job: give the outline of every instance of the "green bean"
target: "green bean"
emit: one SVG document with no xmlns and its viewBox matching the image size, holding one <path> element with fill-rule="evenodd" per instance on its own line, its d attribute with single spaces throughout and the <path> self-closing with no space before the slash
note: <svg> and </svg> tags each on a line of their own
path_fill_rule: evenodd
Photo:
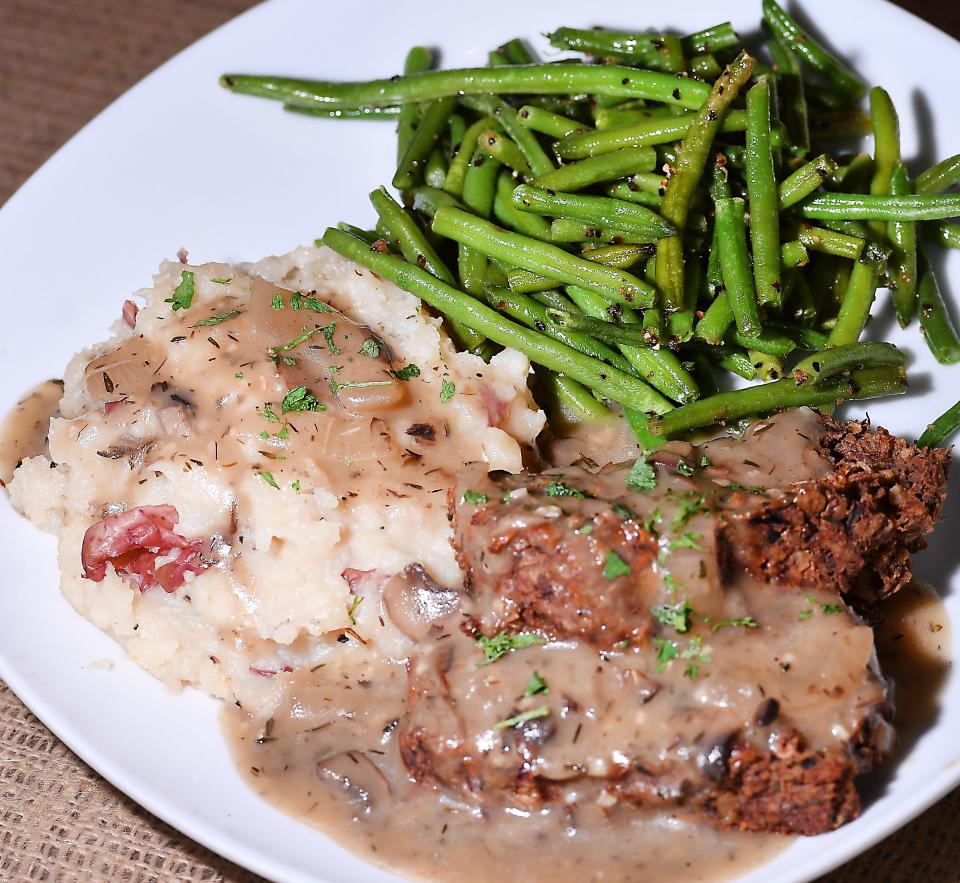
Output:
<svg viewBox="0 0 960 883">
<path fill-rule="evenodd" d="M 718 243 L 720 247 L 720 261 L 725 289 L 737 328 L 740 333 L 749 336 L 756 334 L 760 327 L 756 293 L 748 256 L 743 200 L 722 198 L 716 202 L 716 225 L 718 229 Z"/>
<path fill-rule="evenodd" d="M 429 217 L 433 216 L 440 206 L 447 205 L 462 207 L 462 203 L 451 195 L 437 188 L 422 186 L 415 189 L 413 195 L 413 209 Z"/>
<path fill-rule="evenodd" d="M 509 66 L 510 62 L 506 55 L 500 48 L 488 51 L 488 67 L 502 67 Z"/>
<path fill-rule="evenodd" d="M 538 107 L 525 104 L 518 112 L 519 121 L 524 126 L 534 131 L 540 132 L 554 138 L 562 138 L 577 133 L 590 131 L 591 127 L 583 123 Z"/>
<path fill-rule="evenodd" d="M 441 132 L 456 107 L 456 98 L 442 98 L 429 103 L 407 146 L 407 148 L 399 162 L 392 183 L 397 190 L 407 190 L 416 185 L 420 170 L 439 141 Z"/>
<path fill-rule="evenodd" d="M 852 399 L 867 399 L 890 395 L 896 395 L 903 394 L 908 388 L 906 373 L 902 368 L 888 368 L 883 367 L 862 369 L 852 372 L 850 379 Z"/>
<path fill-rule="evenodd" d="M 935 235 L 938 243 L 946 247 L 954 249 L 960 249 L 960 225 L 947 223 L 941 223 L 934 226 Z"/>
<path fill-rule="evenodd" d="M 581 255 L 585 259 L 608 266 L 626 270 L 642 258 L 649 256 L 649 246 L 630 244 L 602 246 L 584 251 Z M 528 270 L 512 267 L 507 274 L 511 291 L 522 293 L 536 293 L 556 288 L 556 281 Z"/>
<path fill-rule="evenodd" d="M 463 183 L 463 200 L 466 207 L 480 217 L 488 219 L 492 214 L 495 197 L 496 184 L 501 167 L 496 161 L 477 152 L 467 170 Z M 484 295 L 484 287 L 488 270 L 488 262 L 485 255 L 462 244 L 458 244 L 458 264 L 461 286 L 472 295 L 479 297 Z"/>
<path fill-rule="evenodd" d="M 917 446 L 925 448 L 940 447 L 952 435 L 960 429 L 960 400 L 928 425 L 917 441 Z"/>
<path fill-rule="evenodd" d="M 651 170 L 656 162 L 656 153 L 650 146 L 619 150 L 601 156 L 563 165 L 558 169 L 536 178 L 531 183 L 545 189 L 560 190 L 568 192 L 580 190 L 596 184 Z"/>
<path fill-rule="evenodd" d="M 681 42 L 684 52 L 689 55 L 695 55 L 707 52 L 716 52 L 737 46 L 740 42 L 740 37 L 734 30 L 730 22 L 722 23 L 684 37 Z"/>
<path fill-rule="evenodd" d="M 664 317 L 662 311 L 655 307 L 651 307 L 643 312 L 641 326 L 648 345 L 654 347 L 659 346 L 664 337 L 665 328 Z"/>
<path fill-rule="evenodd" d="M 734 326 L 728 333 L 727 337 L 735 343 L 749 350 L 758 352 L 777 357 L 786 356 L 796 348 L 796 343 L 791 337 L 778 333 L 774 330 L 765 328 L 752 335 L 743 335 Z"/>
<path fill-rule="evenodd" d="M 778 197 L 770 139 L 770 80 L 764 75 L 748 90 L 746 98 L 746 170 L 747 190 L 750 206 L 750 236 L 756 297 L 760 304 L 779 306 L 782 300 L 782 287 L 780 271 L 780 247 Z"/>
<path fill-rule="evenodd" d="M 685 113 L 679 116 L 669 116 L 657 117 L 632 124 L 573 135 L 559 140 L 554 146 L 555 155 L 566 160 L 593 157 L 628 147 L 635 147 L 671 143 L 685 136 L 691 125 L 697 118 L 697 114 Z M 746 126 L 746 113 L 742 111 L 729 111 L 716 130 L 726 132 L 742 132 Z"/>
<path fill-rule="evenodd" d="M 741 351 L 735 351 L 718 357 L 718 365 L 723 368 L 749 381 L 755 380 L 759 376 L 756 368 L 747 354 Z"/>
<path fill-rule="evenodd" d="M 497 119 L 507 134 L 521 151 L 533 176 L 542 175 L 554 170 L 555 166 L 541 146 L 534 132 L 529 128 L 523 125 L 518 113 L 512 106 L 501 100 L 493 97 L 481 97 L 480 101 L 488 113 Z"/>
<path fill-rule="evenodd" d="M 638 65 L 646 69 L 673 72 L 683 71 L 685 65 L 684 54 L 680 39 L 674 36 L 654 33 L 629 33 L 596 29 L 586 30 L 562 27 L 546 35 L 552 46 Z"/>
<path fill-rule="evenodd" d="M 895 166 L 901 162 L 899 134 L 899 123 L 896 111 L 888 93 L 877 85 L 870 92 L 870 114 L 874 139 L 874 171 L 869 193 L 876 195 L 884 195 L 890 193 L 890 180 Z"/>
<path fill-rule="evenodd" d="M 367 231 L 350 224 L 343 222 L 337 224 L 338 229 L 349 233 L 354 236 L 363 240 L 372 245 L 378 237 L 375 231 Z M 315 240 L 315 245 L 317 248 L 321 244 L 320 240 Z"/>
<path fill-rule="evenodd" d="M 748 350 L 747 355 L 753 364 L 759 378 L 764 382 L 774 381 L 780 379 L 784 374 L 784 368 L 782 360 L 777 356 L 754 350 Z"/>
<path fill-rule="evenodd" d="M 743 389 L 722 393 L 684 405 L 650 420 L 648 424 L 652 434 L 660 436 L 671 436 L 694 429 L 751 416 L 761 416 L 788 408 L 804 406 L 812 407 L 833 405 L 842 399 L 852 397 L 853 391 L 851 382 L 840 382 L 820 388 L 809 385 L 798 386 L 791 377 Z"/>
<path fill-rule="evenodd" d="M 781 322 L 767 322 L 767 329 L 790 337 L 801 347 L 808 349 L 822 350 L 828 346 L 828 335 L 807 326 Z"/>
<path fill-rule="evenodd" d="M 371 249 L 366 243 L 334 228 L 328 228 L 323 238 L 325 244 L 338 253 L 419 297 L 431 307 L 446 316 L 472 328 L 496 343 L 520 351 L 533 361 L 555 371 L 564 373 L 605 397 L 641 412 L 659 412 L 671 408 L 670 402 L 642 381 L 598 360 L 586 356 L 543 335 L 510 321 L 478 300 L 446 284 L 419 267 L 400 258 Z M 445 208 L 438 211 L 438 219 L 445 213 L 455 213 L 457 209 Z"/>
<path fill-rule="evenodd" d="M 630 363 L 619 351 L 608 346 L 591 335 L 567 329 L 556 323 L 550 321 L 548 313 L 549 308 L 529 297 L 497 286 L 487 285 L 485 289 L 485 299 L 491 306 L 527 326 L 550 336 L 573 349 L 597 359 L 607 362 L 625 373 L 634 373 Z"/>
<path fill-rule="evenodd" d="M 447 168 L 447 164 L 442 150 L 437 146 L 433 150 L 428 157 L 424 167 L 424 181 L 429 186 L 442 188 L 446 177 Z"/>
<path fill-rule="evenodd" d="M 650 192 L 644 189 L 635 189 L 628 183 L 611 184 L 607 192 L 613 197 L 631 202 L 651 208 L 658 208 L 662 203 L 662 196 Z"/>
<path fill-rule="evenodd" d="M 919 275 L 917 296 L 920 329 L 931 352 L 940 364 L 954 364 L 960 361 L 960 340 L 949 315 L 934 272 L 928 260 L 922 244 L 918 242 L 918 265 Z"/>
<path fill-rule="evenodd" d="M 577 332 L 589 335 L 604 343 L 612 345 L 645 346 L 652 346 L 649 333 L 643 328 L 642 324 L 622 324 L 600 319 L 595 319 L 580 313 L 551 308 L 545 308 L 549 321 L 557 327 L 570 332 Z"/>
<path fill-rule="evenodd" d="M 711 80 L 716 78 L 722 72 L 722 68 L 715 56 L 711 53 L 704 53 L 693 57 L 689 60 L 688 67 L 691 74 L 705 80 Z"/>
<path fill-rule="evenodd" d="M 671 107 L 659 107 L 653 108 L 645 107 L 618 106 L 610 108 L 596 108 L 593 114 L 596 128 L 603 130 L 639 123 L 656 119 L 676 119 Z"/>
<path fill-rule="evenodd" d="M 783 210 L 804 199 L 812 193 L 837 171 L 837 163 L 824 153 L 818 157 L 802 166 L 779 184 L 778 192 L 779 208 Z"/>
<path fill-rule="evenodd" d="M 617 347 L 629 361 L 637 374 L 653 386 L 675 401 L 682 403 L 695 400 L 699 393 L 695 379 L 672 351 L 663 347 L 656 349 L 646 346 L 632 346 L 624 344 Z M 618 305 L 611 305 L 593 292 L 576 286 L 567 286 L 566 291 L 578 309 L 591 318 L 606 320 L 617 317 L 624 324 L 636 324 L 640 319 L 633 310 L 622 308 Z M 550 304 L 556 308 L 570 310 L 570 304 L 555 301 Z"/>
<path fill-rule="evenodd" d="M 656 293 L 648 285 L 625 271 L 602 266 L 572 255 L 553 245 L 507 231 L 454 207 L 442 207 L 433 218 L 433 230 L 438 234 L 478 249 L 489 257 L 498 257 L 513 266 L 529 269 L 564 283 L 570 282 L 592 290 L 609 300 L 643 307 L 652 305 Z"/>
<path fill-rule="evenodd" d="M 297 114 L 332 119 L 371 120 L 399 119 L 404 106 L 383 106 L 339 109 L 307 108 L 294 105 L 284 104 L 283 110 Z M 413 105 L 415 111 L 417 106 Z"/>
<path fill-rule="evenodd" d="M 531 64 L 535 63 L 535 59 L 523 41 L 519 38 L 514 38 L 499 47 L 499 51 L 505 56 L 510 64 L 515 65 Z"/>
<path fill-rule="evenodd" d="M 557 218 L 550 225 L 551 232 L 550 241 L 557 243 L 590 243 L 595 242 L 619 244 L 641 244 L 655 242 L 659 237 L 654 235 L 612 227 L 600 226 L 576 219 L 570 218 Z"/>
<path fill-rule="evenodd" d="M 781 246 L 781 255 L 780 260 L 783 267 L 791 269 L 805 266 L 809 261 L 809 255 L 803 242 L 799 240 L 784 242 Z"/>
<path fill-rule="evenodd" d="M 523 211 L 545 216 L 571 218 L 587 221 L 601 227 L 609 227 L 643 234 L 655 239 L 676 234 L 674 228 L 655 213 L 642 207 L 615 198 L 550 191 L 527 185 L 520 185 L 514 189 L 512 198 L 515 206 Z"/>
<path fill-rule="evenodd" d="M 716 295 L 713 301 L 709 306 L 695 328 L 695 336 L 711 344 L 717 344 L 721 343 L 733 321 L 733 313 L 727 291 L 722 289 Z"/>
<path fill-rule="evenodd" d="M 753 58 L 742 52 L 716 81 L 707 100 L 687 131 L 661 206 L 661 215 L 677 229 L 679 235 L 658 241 L 657 260 L 657 284 L 662 300 L 662 305 L 668 312 L 682 308 L 684 289 L 684 262 L 682 240 L 692 199 L 705 168 L 712 144 L 720 127 L 727 108 L 749 77 L 753 66 Z"/>
<path fill-rule="evenodd" d="M 397 151 L 396 160 L 399 165 L 412 139 L 419 120 L 419 107 L 415 102 L 403 103 L 398 110 L 397 143 Z M 404 74 L 413 74 L 428 70 L 433 65 L 433 53 L 429 49 L 422 47 L 413 47 L 408 53 L 405 61 Z M 321 112 L 324 108 L 315 108 Z M 310 113 L 312 109 L 304 109 Z"/>
<path fill-rule="evenodd" d="M 892 221 L 899 220 L 935 220 L 960 216 L 960 194 L 921 194 L 901 196 L 882 196 L 847 193 L 828 193 L 810 199 L 799 206 L 799 213 L 804 217 L 816 219 L 850 219 Z"/>
<path fill-rule="evenodd" d="M 832 231 L 866 241 L 872 238 L 871 232 L 864 224 L 859 221 L 839 219 L 822 219 L 822 227 Z"/>
<path fill-rule="evenodd" d="M 442 189 L 458 198 L 462 196 L 464 181 L 470 161 L 476 152 L 479 138 L 486 130 L 496 130 L 497 123 L 492 116 L 487 115 L 479 119 L 468 127 L 454 157 L 449 166 Z"/>
<path fill-rule="evenodd" d="M 533 214 L 521 211 L 513 204 L 512 197 L 514 186 L 514 178 L 505 170 L 499 174 L 496 183 L 496 188 L 493 209 L 494 217 L 504 226 L 520 234 L 545 241 L 552 241 L 551 225 L 541 217 Z"/>
<path fill-rule="evenodd" d="M 892 247 L 892 251 L 887 270 L 896 316 L 901 327 L 906 327 L 912 320 L 916 310 L 917 268 L 916 223 L 911 221 L 894 221 L 887 224 L 886 235 Z M 912 186 L 903 163 L 898 161 L 894 165 L 888 186 L 891 195 L 905 195 L 912 192 Z"/>
<path fill-rule="evenodd" d="M 609 409 L 592 395 L 586 387 L 571 378 L 561 374 L 537 367 L 535 373 L 544 394 L 548 396 L 552 407 L 547 409 L 554 431 L 567 432 L 578 424 L 588 421 L 602 420 L 611 416 Z"/>
<path fill-rule="evenodd" d="M 906 362 L 905 354 L 892 344 L 883 342 L 863 342 L 836 346 L 813 353 L 797 363 L 792 372 L 797 383 L 821 386 L 828 381 L 832 381 L 840 374 L 859 368 L 872 367 L 904 367 Z"/>
<path fill-rule="evenodd" d="M 955 185 L 960 182 L 960 153 L 948 158 L 926 170 L 918 175 L 915 182 L 916 193 L 922 194 L 939 193 Z"/>
<path fill-rule="evenodd" d="M 382 222 L 389 232 L 391 240 L 396 242 L 403 257 L 449 285 L 457 285 L 453 275 L 437 254 L 412 214 L 396 203 L 383 187 L 371 192 L 369 197 Z M 464 349 L 474 349 L 484 342 L 483 336 L 471 328 L 452 319 L 448 319 L 451 332 Z"/>
<path fill-rule="evenodd" d="M 866 86 L 859 76 L 827 50 L 808 33 L 803 30 L 774 0 L 763 0 L 762 7 L 764 21 L 775 35 L 808 64 L 824 76 L 838 91 L 852 99 L 860 98 L 866 91 Z"/>
<path fill-rule="evenodd" d="M 512 139 L 491 129 L 482 132 L 478 138 L 477 144 L 479 149 L 486 155 L 526 177 L 532 177 L 532 171 L 526 158 L 518 145 Z"/>
<path fill-rule="evenodd" d="M 694 366 L 693 371 L 695 377 L 701 393 L 701 397 L 707 397 L 717 394 L 720 390 L 715 377 L 712 363 L 705 353 L 696 352 L 691 355 L 691 360 Z"/>
<path fill-rule="evenodd" d="M 780 98 L 780 113 L 790 138 L 790 150 L 796 156 L 801 157 L 806 155 L 810 148 L 807 106 L 800 66 L 796 55 L 779 37 L 773 36 L 766 42 L 774 63 L 774 68 L 777 74 L 776 84 Z"/>
<path fill-rule="evenodd" d="M 862 252 L 864 245 L 864 240 L 859 237 L 849 235 L 824 228 L 814 227 L 810 225 L 801 225 L 798 234 L 798 240 L 808 249 L 850 259 L 857 260 Z"/>
<path fill-rule="evenodd" d="M 867 322 L 888 254 L 873 243 L 868 243 L 865 247 L 860 259 L 854 263 L 850 275 L 849 283 L 843 296 L 836 322 L 830 333 L 828 342 L 830 347 L 855 343 L 859 338 Z"/>
<path fill-rule="evenodd" d="M 849 108 L 841 110 L 817 113 L 809 117 L 808 124 L 812 141 L 817 142 L 825 140 L 845 140 L 865 137 L 871 133 L 871 123 L 870 116 L 859 108 Z"/>
<path fill-rule="evenodd" d="M 697 110 L 709 95 L 709 86 L 696 80 L 680 79 L 671 74 L 612 65 L 587 65 L 575 63 L 521 65 L 499 68 L 472 68 L 431 71 L 365 82 L 332 82 L 268 76 L 225 74 L 220 79 L 221 85 L 237 93 L 273 99 L 306 106 L 323 105 L 345 108 L 418 102 L 454 96 L 493 94 L 562 95 L 578 94 L 605 95 L 647 99 Z"/>
</svg>

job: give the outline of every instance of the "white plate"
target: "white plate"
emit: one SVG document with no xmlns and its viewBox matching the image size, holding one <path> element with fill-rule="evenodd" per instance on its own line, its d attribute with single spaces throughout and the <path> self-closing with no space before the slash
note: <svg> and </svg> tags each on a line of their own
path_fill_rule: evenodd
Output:
<svg viewBox="0 0 960 883">
<path fill-rule="evenodd" d="M 126 295 L 147 283 L 159 260 L 186 246 L 193 260 L 248 260 L 288 250 L 341 219 L 362 223 L 373 217 L 365 194 L 392 176 L 393 126 L 374 122 L 336 123 L 285 114 L 273 103 L 231 96 L 216 85 L 224 71 L 256 71 L 357 79 L 391 74 L 401 68 L 406 49 L 415 43 L 442 47 L 446 65 L 484 64 L 487 50 L 516 35 L 531 37 L 558 25 L 654 26 L 692 32 L 729 13 L 742 34 L 757 30 L 760 0 L 698 0 L 669 4 L 624 4 L 597 23 L 573 0 L 519 3 L 514 0 L 487 0 L 479 5 L 431 2 L 353 4 L 276 0 L 247 13 L 188 49 L 117 101 L 48 162 L 0 211 L 1 291 L 5 329 L 0 336 L 0 411 L 6 412 L 29 386 L 59 373 L 74 350 L 103 337 Z M 236 775 L 217 727 L 217 702 L 196 693 L 172 694 L 126 659 L 115 643 L 74 613 L 58 592 L 54 542 L 14 515 L 5 500 L 0 505 L 0 674 L 40 718 L 88 764 L 156 815 L 212 849 L 267 877 L 285 881 L 393 880 L 255 797 Z M 954 111 L 960 45 L 893 5 L 869 0 L 803 0 L 808 19 L 819 23 L 867 79 L 885 84 L 901 112 L 905 155 L 917 172 L 932 160 L 960 150 L 960 117 Z M 960 782 L 960 677 L 953 675 L 943 691 L 941 713 L 860 819 L 836 832 L 800 842 L 743 881 L 805 881 L 829 870 L 895 830 Z M 913 352 L 914 395 L 869 405 L 874 420 L 911 437 L 958 396 L 960 368 L 942 369 L 929 357 L 916 329 L 891 335 Z M 955 539 L 960 507 L 953 501 L 946 524 L 917 563 L 917 571 L 944 589 L 953 621 L 960 621 Z M 943 277 L 947 291 L 960 285 L 960 255 L 953 255 Z M 874 326 L 890 330 L 889 310 L 883 308 Z M 108 672 L 90 663 L 106 658 L 116 663 Z"/>
</svg>

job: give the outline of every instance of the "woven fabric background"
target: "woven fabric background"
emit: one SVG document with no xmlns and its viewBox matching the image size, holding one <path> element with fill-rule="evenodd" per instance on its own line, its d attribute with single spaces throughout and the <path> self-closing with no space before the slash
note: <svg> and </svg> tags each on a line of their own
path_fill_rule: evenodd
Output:
<svg viewBox="0 0 960 883">
<path fill-rule="evenodd" d="M 252 5 L 247 0 L 0 0 L 0 205 L 60 145 L 107 104 L 165 60 L 213 28 Z M 155 818 L 108 784 L 58 741 L 0 681 L 0 881 L 116 881 L 146 883 L 157 881 L 259 881 L 256 877 L 218 857 Z M 899 832 L 819 883 L 906 883 L 910 881 L 960 882 L 960 794 L 958 790 Z M 960 36 L 960 4 L 943 0 L 910 0 L 901 4 L 956 36 Z"/>
</svg>

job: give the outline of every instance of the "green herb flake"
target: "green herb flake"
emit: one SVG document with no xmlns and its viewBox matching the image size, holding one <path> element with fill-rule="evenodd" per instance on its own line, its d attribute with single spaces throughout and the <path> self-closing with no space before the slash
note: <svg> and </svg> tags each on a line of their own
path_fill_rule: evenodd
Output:
<svg viewBox="0 0 960 883">
<path fill-rule="evenodd" d="M 239 371 L 234 374 L 235 379 L 241 379 L 241 381 L 244 377 L 244 373 Z"/>
<path fill-rule="evenodd" d="M 272 358 L 276 358 L 280 353 L 287 352 L 296 348 L 308 340 L 314 335 L 322 330 L 319 326 L 312 329 L 307 329 L 305 325 L 301 334 L 292 340 L 274 347 L 268 348 L 268 355 Z"/>
<path fill-rule="evenodd" d="M 257 414 L 265 419 L 269 420 L 270 422 L 281 423 L 281 418 L 274 412 L 270 403 L 265 403 L 262 410 L 257 410 Z"/>
<path fill-rule="evenodd" d="M 484 666 L 491 664 L 512 651 L 536 645 L 542 645 L 547 643 L 543 637 L 535 633 L 525 633 L 509 634 L 501 631 L 491 639 L 482 635 L 477 638 L 478 647 L 483 651 L 484 659 L 477 665 Z"/>
<path fill-rule="evenodd" d="M 813 609 L 805 609 L 798 612 L 798 621 L 804 621 L 810 618 L 813 614 Z"/>
<path fill-rule="evenodd" d="M 587 495 L 583 492 L 561 481 L 554 481 L 549 484 L 545 490 L 546 495 L 552 497 L 571 497 L 580 499 L 584 499 Z"/>
<path fill-rule="evenodd" d="M 282 360 L 284 364 L 291 367 L 296 366 L 297 362 L 296 359 L 288 356 L 283 356 Z"/>
<path fill-rule="evenodd" d="M 373 338 L 369 338 L 365 340 L 360 349 L 360 353 L 371 358 L 375 358 L 379 357 L 381 349 L 379 342 Z"/>
<path fill-rule="evenodd" d="M 822 613 L 828 615 L 837 614 L 843 612 L 843 606 L 838 604 L 829 604 L 825 603 L 820 605 L 820 609 Z"/>
<path fill-rule="evenodd" d="M 630 566 L 613 550 L 608 550 L 602 571 L 602 575 L 605 580 L 611 581 L 619 577 L 629 575 L 632 571 Z"/>
<path fill-rule="evenodd" d="M 587 536 L 593 533 L 595 528 L 593 524 L 588 522 L 584 524 L 576 531 L 582 535 Z"/>
<path fill-rule="evenodd" d="M 468 489 L 463 492 L 462 501 L 467 504 L 474 505 L 485 505 L 488 501 L 488 496 L 484 493 Z"/>
<path fill-rule="evenodd" d="M 334 337 L 336 329 L 336 323 L 330 323 L 329 325 L 325 326 L 320 329 L 325 339 L 329 352 L 333 355 L 339 355 L 343 352 L 336 343 Z"/>
<path fill-rule="evenodd" d="M 711 462 L 707 456 L 703 454 L 699 461 L 699 466 L 702 468 L 707 468 L 711 466 Z"/>
<path fill-rule="evenodd" d="M 711 658 L 710 654 L 703 652 L 702 647 L 702 640 L 700 636 L 696 635 L 690 641 L 688 645 L 681 654 L 681 658 L 689 661 L 683 675 L 694 680 L 699 674 L 700 668 L 703 663 L 709 662 Z"/>
<path fill-rule="evenodd" d="M 529 679 L 524 694 L 525 698 L 540 694 L 544 695 L 549 694 L 550 690 L 548 684 L 538 672 L 534 670 Z"/>
<path fill-rule="evenodd" d="M 333 312 L 330 306 L 311 296 L 309 296 L 304 298 L 303 302 L 307 309 L 320 313 L 329 313 Z"/>
<path fill-rule="evenodd" d="M 456 387 L 454 383 L 445 379 L 442 382 L 440 397 L 440 402 L 446 404 L 452 399 L 456 392 Z"/>
<path fill-rule="evenodd" d="M 695 468 L 689 464 L 683 459 L 679 459 L 675 467 L 677 474 L 687 477 L 693 476 L 695 473 Z"/>
<path fill-rule="evenodd" d="M 545 717 L 551 712 L 548 706 L 542 706 L 531 710 L 520 713 L 510 718 L 500 721 L 494 725 L 494 730 L 501 730 L 514 727 L 532 720 Z"/>
<path fill-rule="evenodd" d="M 704 505 L 707 499 L 705 494 L 690 491 L 676 497 L 678 506 L 677 511 L 672 521 L 672 526 L 676 529 L 683 527 L 688 521 L 696 515 L 704 511 Z"/>
<path fill-rule="evenodd" d="M 284 299 L 282 293 L 277 293 L 272 297 L 271 302 L 271 310 L 278 311 L 284 309 Z"/>
<path fill-rule="evenodd" d="M 420 376 L 421 372 L 418 366 L 412 363 L 411 363 L 393 373 L 396 378 L 402 381 L 406 381 Z"/>
<path fill-rule="evenodd" d="M 678 537 L 669 542 L 669 548 L 671 552 L 680 549 L 704 550 L 698 541 L 703 535 L 693 532 L 685 532 Z"/>
<path fill-rule="evenodd" d="M 315 396 L 307 390 L 306 386 L 298 386 L 287 393 L 281 403 L 281 412 L 284 414 L 292 412 L 316 411 L 325 410 L 325 406 L 320 404 Z"/>
<path fill-rule="evenodd" d="M 232 281 L 232 277 L 228 278 L 216 278 L 211 278 L 210 282 L 223 285 L 228 284 Z"/>
<path fill-rule="evenodd" d="M 194 273 L 190 271 L 185 270 L 181 272 L 180 282 L 174 290 L 171 298 L 165 299 L 164 302 L 171 304 L 174 312 L 182 309 L 185 310 L 191 306 L 195 293 L 195 282 Z"/>
<path fill-rule="evenodd" d="M 683 634 L 688 632 L 691 626 L 694 610 L 688 601 L 684 601 L 676 605 L 656 605 L 651 608 L 651 612 L 658 622 L 664 625 L 673 627 L 679 633 Z"/>
<path fill-rule="evenodd" d="M 299 492 L 301 489 L 301 484 L 299 480 L 296 480 L 291 483 L 291 489 L 295 492 Z"/>
<path fill-rule="evenodd" d="M 260 471 L 258 474 L 260 478 L 273 488 L 278 490 L 280 489 L 272 473 L 268 471 Z"/>
<path fill-rule="evenodd" d="M 281 440 L 285 440 L 289 438 L 289 431 L 287 426 L 283 426 L 280 431 L 276 433 L 274 437 Z"/>
<path fill-rule="evenodd" d="M 298 290 L 291 295 L 289 303 L 293 311 L 300 311 L 303 307 L 303 296 Z"/>
<path fill-rule="evenodd" d="M 240 311 L 234 310 L 217 314 L 206 319 L 200 320 L 191 327 L 195 328 L 204 327 L 213 327 L 231 319 L 235 318 L 240 315 Z"/>
<path fill-rule="evenodd" d="M 261 431 L 258 436 L 263 440 L 267 440 L 271 437 L 269 432 L 265 431 Z"/>
<path fill-rule="evenodd" d="M 714 633 L 723 628 L 728 627 L 744 627 L 750 629 L 758 628 L 759 624 L 752 617 L 748 615 L 743 617 L 720 620 L 713 624 L 712 629 Z"/>
<path fill-rule="evenodd" d="M 657 651 L 656 656 L 657 665 L 655 671 L 660 672 L 664 671 L 672 660 L 679 656 L 679 648 L 677 643 L 672 640 L 655 637 L 652 640 Z"/>
<path fill-rule="evenodd" d="M 656 486 L 657 479 L 654 467 L 646 461 L 646 456 L 645 454 L 637 458 L 627 475 L 625 479 L 626 486 L 630 489 L 640 492 L 653 490 Z"/>
<path fill-rule="evenodd" d="M 627 507 L 619 503 L 614 503 L 611 508 L 614 514 L 615 514 L 622 519 L 628 521 L 635 520 L 636 516 L 634 512 Z"/>
<path fill-rule="evenodd" d="M 358 607 L 363 600 L 363 596 L 352 596 L 352 602 L 346 606 L 347 608 L 347 615 L 352 625 L 356 625 L 356 621 L 355 614 Z"/>
</svg>

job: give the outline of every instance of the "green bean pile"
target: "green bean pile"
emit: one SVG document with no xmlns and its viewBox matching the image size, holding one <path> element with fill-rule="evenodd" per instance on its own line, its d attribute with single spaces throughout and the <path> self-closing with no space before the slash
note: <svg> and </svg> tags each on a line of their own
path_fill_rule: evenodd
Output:
<svg viewBox="0 0 960 883">
<path fill-rule="evenodd" d="M 560 28 L 547 36 L 552 46 L 585 55 L 542 64 L 517 38 L 491 52 L 487 68 L 433 70 L 430 50 L 411 49 L 402 75 L 369 82 L 342 83 L 230 74 L 221 83 L 235 92 L 281 100 L 287 110 L 332 118 L 392 119 L 397 123 L 396 201 L 382 186 L 369 195 L 379 219 L 374 231 L 343 224 L 327 229 L 322 243 L 415 295 L 440 315 L 457 346 L 489 360 L 502 346 L 520 350 L 535 364 L 536 395 L 557 427 L 623 412 L 643 448 L 696 429 L 805 405 L 828 410 L 843 400 L 892 395 L 906 390 L 905 355 L 890 343 L 861 341 L 878 289 L 889 288 L 897 319 L 904 328 L 918 318 L 923 337 L 939 363 L 960 362 L 960 347 L 923 242 L 960 248 L 960 194 L 960 155 L 912 177 L 901 159 L 897 112 L 883 88 L 873 88 L 801 28 L 774 0 L 763 0 L 763 55 L 746 51 L 728 22 L 685 36 Z M 845 152 L 841 142 L 873 135 L 873 153 Z M 727 392 L 727 372 L 757 384 Z"/>
</svg>

